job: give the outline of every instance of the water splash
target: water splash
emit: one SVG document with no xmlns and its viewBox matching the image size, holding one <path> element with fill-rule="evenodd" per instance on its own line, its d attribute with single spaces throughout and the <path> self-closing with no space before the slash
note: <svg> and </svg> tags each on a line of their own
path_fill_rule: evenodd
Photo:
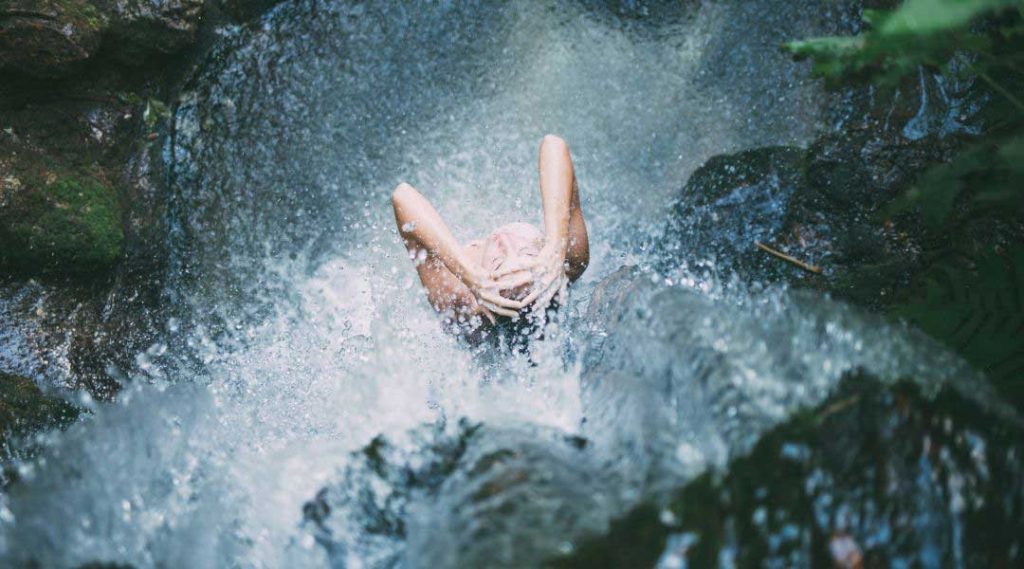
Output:
<svg viewBox="0 0 1024 569">
<path fill-rule="evenodd" d="M 648 264 L 656 260 L 625 245 L 658 225 L 686 177 L 711 155 L 755 146 L 806 143 L 818 126 L 822 97 L 804 72 L 774 47 L 786 39 L 826 33 L 833 7 L 814 2 L 659 4 L 618 13 L 601 4 L 539 3 L 514 7 L 472 2 L 449 5 L 353 4 L 308 0 L 282 5 L 252 28 L 230 30 L 182 96 L 168 153 L 174 188 L 166 338 L 144 355 L 139 374 L 114 404 L 96 405 L 93 418 L 52 439 L 42 459 L 22 466 L 21 479 L 0 502 L 3 554 L 15 563 L 34 559 L 44 566 L 72 566 L 97 559 L 138 565 L 239 566 L 327 565 L 330 561 L 302 524 L 302 505 L 351 463 L 352 453 L 380 435 L 396 441 L 419 426 L 468 419 L 498 429 L 547 429 L 594 439 L 593 469 L 646 424 L 637 407 L 590 394 L 598 367 L 587 367 L 575 354 L 596 352 L 603 329 L 586 313 L 595 285 L 626 261 Z M 592 265 L 551 334 L 527 356 L 492 357 L 444 335 L 395 236 L 386 195 L 397 182 L 407 179 L 431 198 L 464 240 L 508 221 L 539 219 L 535 166 L 537 142 L 546 131 L 562 134 L 572 146 L 593 243 Z M 658 290 L 684 285 L 700 291 L 691 325 L 696 344 L 717 354 L 768 353 L 765 336 L 790 333 L 797 371 L 785 366 L 737 368 L 706 415 L 689 438 L 670 428 L 638 457 L 656 464 L 668 452 L 668 472 L 693 472 L 727 454 L 793 407 L 818 398 L 843 370 L 879 358 L 879 367 L 933 366 L 912 350 L 858 352 L 857 344 L 881 329 L 872 324 L 838 325 L 832 304 L 808 318 L 786 294 L 729 293 L 711 269 L 658 278 Z M 643 472 L 621 472 L 611 463 L 616 495 L 592 509 L 596 526 L 658 483 Z M 465 536 L 435 541 L 419 532 L 409 543 L 426 558 L 450 561 Z M 756 304 L 778 324 L 715 319 L 716 303 Z M 444 519 L 465 492 L 453 483 L 439 503 L 424 505 L 413 525 Z M 832 343 L 827 357 L 802 361 L 824 337 Z M 659 361 L 681 378 L 693 378 L 685 361 Z M 658 306 L 643 304 L 629 309 L 657 315 Z M 730 417 L 726 397 L 742 399 Z M 645 381 L 656 377 L 642 366 L 634 370 Z M 658 357 L 677 355 L 669 341 Z M 645 385 L 637 397 L 659 397 Z"/>
</svg>

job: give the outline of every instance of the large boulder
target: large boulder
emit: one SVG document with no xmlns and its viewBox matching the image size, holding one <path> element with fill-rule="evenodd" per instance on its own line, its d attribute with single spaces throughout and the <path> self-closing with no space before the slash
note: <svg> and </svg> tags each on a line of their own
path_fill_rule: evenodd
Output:
<svg viewBox="0 0 1024 569">
<path fill-rule="evenodd" d="M 603 530 L 609 513 L 610 489 L 598 475 L 597 465 L 585 450 L 585 442 L 550 429 L 462 424 L 453 430 L 426 428 L 409 433 L 398 440 L 377 439 L 353 457 L 337 478 L 303 508 L 307 527 L 326 552 L 332 567 L 345 567 L 355 558 L 370 567 L 534 567 L 581 536 Z"/>
<path fill-rule="evenodd" d="M 236 21 L 243 22 L 257 18 L 269 10 L 282 0 L 219 0 L 219 7 Z"/>
<path fill-rule="evenodd" d="M 89 0 L 6 0 L 0 3 L 0 68 L 8 67 L 33 76 L 45 78 L 57 77 L 69 73 L 96 53 L 108 24 L 107 16 Z"/>
<path fill-rule="evenodd" d="M 0 81 L 0 104 L 4 109 L 0 135 L 0 331 L 5 344 L 0 351 L 0 368 L 40 377 L 51 386 L 70 389 L 86 388 L 96 398 L 108 398 L 118 389 L 117 370 L 135 370 L 138 353 L 153 345 L 154 319 L 167 320 L 154 311 L 162 289 L 161 270 L 166 258 L 164 215 L 166 204 L 159 161 L 161 118 L 166 111 L 159 101 L 133 93 L 130 81 L 114 76 L 65 80 L 64 87 L 75 92 L 73 97 L 27 81 L 14 86 Z"/>
<path fill-rule="evenodd" d="M 910 215 L 887 220 L 882 209 L 903 194 L 928 167 L 948 161 L 976 128 L 960 123 L 971 118 L 970 92 L 923 77 L 890 93 L 853 89 L 834 105 L 843 115 L 831 118 L 838 126 L 822 134 L 804 150 L 774 147 L 759 148 L 712 158 L 691 176 L 674 206 L 662 247 L 670 251 L 663 268 L 670 271 L 684 261 L 710 259 L 721 272 L 738 274 L 743 281 L 785 281 L 823 290 L 877 308 L 921 270 L 927 258 L 930 237 L 925 232 L 920 219 Z M 820 274 L 770 256 L 756 247 L 758 241 L 820 270 Z"/>
<path fill-rule="evenodd" d="M 104 273 L 120 260 L 124 248 L 123 203 L 118 187 L 117 162 L 126 145 L 124 139 L 133 131 L 139 112 L 130 102 L 96 102 L 58 99 L 44 104 L 29 104 L 7 111 L 0 137 L 0 267 L 4 272 L 25 275 L 74 275 Z"/>
<path fill-rule="evenodd" d="M 204 11 L 204 0 L 7 0 L 0 3 L 0 69 L 9 69 L 38 78 L 54 78 L 66 76 L 82 68 L 82 64 L 102 52 L 130 65 L 141 65 L 154 56 L 177 53 L 195 44 Z M 239 3 L 238 12 L 244 12 L 249 3 Z M 252 7 L 253 12 L 265 8 Z"/>
<path fill-rule="evenodd" d="M 557 558 L 553 565 L 562 567 L 713 566 L 725 559 L 738 566 L 842 567 L 935 566 L 951 563 L 971 567 L 1012 567 L 1024 564 L 1024 483 L 1024 431 L 1018 418 L 995 415 L 947 388 L 930 397 L 908 382 L 885 387 L 866 375 L 852 375 L 826 402 L 796 415 L 766 434 L 748 455 L 733 460 L 724 470 L 705 473 L 678 489 L 666 505 L 646 501 L 612 524 L 610 532 L 585 544 L 574 555 Z"/>
<path fill-rule="evenodd" d="M 758 253 L 753 244 L 759 241 L 771 241 L 784 227 L 786 213 L 793 195 L 803 188 L 805 183 L 806 151 L 797 147 L 777 146 L 753 149 L 732 154 L 712 157 L 691 176 L 673 207 L 666 238 L 661 243 L 664 262 L 668 266 L 695 260 L 708 260 L 721 263 L 734 270 L 758 274 L 777 272 L 777 265 Z"/>
</svg>

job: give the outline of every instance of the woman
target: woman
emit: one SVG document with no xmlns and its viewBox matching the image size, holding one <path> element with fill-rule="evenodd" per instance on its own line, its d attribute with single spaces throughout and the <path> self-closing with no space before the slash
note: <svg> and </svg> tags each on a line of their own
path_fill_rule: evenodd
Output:
<svg viewBox="0 0 1024 569">
<path fill-rule="evenodd" d="M 409 184 L 402 183 L 393 191 L 392 200 L 397 226 L 431 303 L 439 312 L 453 313 L 457 321 L 475 328 L 497 322 L 497 316 L 518 319 L 522 312 L 544 310 L 556 297 L 563 300 L 567 285 L 581 276 L 589 263 L 589 245 L 570 154 L 565 141 L 555 135 L 544 136 L 540 148 L 539 165 L 544 217 L 544 232 L 526 223 L 514 223 L 500 227 L 485 238 L 460 245 L 431 204 Z"/>
</svg>

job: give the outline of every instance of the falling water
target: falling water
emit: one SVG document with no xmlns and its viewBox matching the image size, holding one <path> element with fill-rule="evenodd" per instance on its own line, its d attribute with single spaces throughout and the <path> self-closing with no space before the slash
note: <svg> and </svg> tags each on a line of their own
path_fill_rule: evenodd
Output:
<svg viewBox="0 0 1024 569">
<path fill-rule="evenodd" d="M 433 426 L 449 437 L 464 424 L 485 424 L 492 440 L 539 440 L 559 468 L 546 483 L 568 496 L 574 478 L 587 491 L 581 525 L 596 530 L 640 497 L 726 459 L 795 407 L 820 401 L 843 372 L 864 365 L 886 378 L 960 365 L 909 334 L 822 299 L 736 287 L 706 263 L 667 277 L 641 271 L 657 260 L 640 242 L 662 224 L 672 200 L 691 172 L 713 154 L 772 144 L 805 144 L 818 131 L 824 98 L 805 71 L 777 49 L 783 40 L 829 32 L 844 18 L 841 5 L 815 2 L 681 2 L 613 8 L 601 3 L 357 3 L 302 0 L 284 4 L 249 28 L 228 29 L 181 94 L 165 156 L 172 176 L 171 260 L 163 338 L 137 358 L 138 371 L 112 405 L 83 401 L 93 415 L 63 433 L 49 434 L 41 458 L 19 465 L 21 480 L 0 503 L 0 549 L 9 559 L 56 567 L 100 560 L 147 566 L 314 566 L 358 560 L 320 546 L 302 506 L 346 471 L 358 473 L 352 453 L 381 435 L 410 457 L 421 451 L 412 432 Z M 507 221 L 540 221 L 535 154 L 541 136 L 552 131 L 570 142 L 591 237 L 593 262 L 548 335 L 527 354 L 491 354 L 446 336 L 429 306 L 393 227 L 388 192 L 403 179 L 421 189 L 465 241 Z M 475 513 L 458 510 L 458 488 L 410 510 L 409 539 L 371 545 L 356 522 L 338 543 L 362 543 L 363 559 L 452 562 Z M 673 392 L 676 407 L 666 411 L 658 377 L 691 378 L 724 377 L 705 393 Z M 552 441 L 575 436 L 592 442 L 579 463 Z M 686 327 L 689 348 L 675 350 L 658 327 Z M 632 323 L 615 330 L 613 313 L 654 315 L 654 325 Z M 619 275 L 594 289 L 623 265 L 639 266 L 641 277 Z"/>
</svg>

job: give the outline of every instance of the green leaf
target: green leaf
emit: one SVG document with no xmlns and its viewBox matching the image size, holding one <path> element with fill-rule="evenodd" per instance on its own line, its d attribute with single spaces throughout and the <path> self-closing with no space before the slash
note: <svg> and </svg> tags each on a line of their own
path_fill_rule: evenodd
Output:
<svg viewBox="0 0 1024 569">
<path fill-rule="evenodd" d="M 938 262 L 921 277 L 907 300 L 890 308 L 892 313 L 908 320 L 930 335 L 952 347 L 979 369 L 989 375 L 996 385 L 1019 403 L 1024 402 L 1021 380 L 1024 369 L 1024 325 L 1024 244 L 1015 244 L 1009 251 L 989 253 L 966 264 L 948 260 Z"/>
<path fill-rule="evenodd" d="M 1005 8 L 1022 5 L 1019 0 L 907 0 L 876 27 L 882 36 L 935 34 L 962 29 L 978 18 Z"/>
</svg>

